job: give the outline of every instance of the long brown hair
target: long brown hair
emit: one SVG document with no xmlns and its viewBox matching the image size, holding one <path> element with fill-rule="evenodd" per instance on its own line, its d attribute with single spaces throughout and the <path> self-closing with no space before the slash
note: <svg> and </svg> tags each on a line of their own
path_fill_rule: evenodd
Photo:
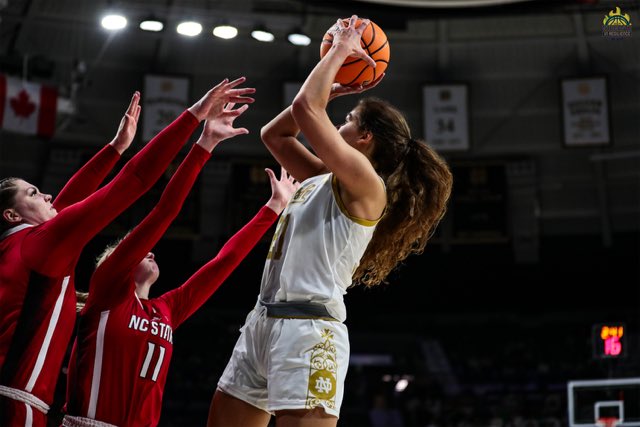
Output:
<svg viewBox="0 0 640 427">
<path fill-rule="evenodd" d="M 401 262 L 411 254 L 421 253 L 444 215 L 452 187 L 453 178 L 446 161 L 424 142 L 412 138 L 410 129 L 404 116 L 400 111 L 387 102 L 376 98 L 364 98 L 357 104 L 356 113 L 360 128 L 373 133 L 374 145 L 371 157 L 372 164 L 385 183 L 387 192 L 387 204 L 386 213 L 380 221 L 353 277 L 354 284 L 362 284 L 368 287 L 383 283 L 388 274 Z"/>
<path fill-rule="evenodd" d="M 0 214 L 1 216 L 5 209 L 8 209 L 13 207 L 15 203 L 15 197 L 17 193 L 17 188 L 16 181 L 20 178 L 12 177 L 8 177 L 6 178 L 0 179 Z M 6 221 L 3 216 L 0 222 L 0 234 L 17 224 L 13 224 Z"/>
</svg>

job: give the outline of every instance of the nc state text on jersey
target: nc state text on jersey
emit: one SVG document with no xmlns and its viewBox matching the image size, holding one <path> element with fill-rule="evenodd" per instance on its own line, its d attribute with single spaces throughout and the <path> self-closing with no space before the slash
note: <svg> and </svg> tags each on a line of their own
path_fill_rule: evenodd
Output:
<svg viewBox="0 0 640 427">
<path fill-rule="evenodd" d="M 161 322 L 151 321 L 147 319 L 132 315 L 128 328 L 136 330 L 143 332 L 150 332 L 153 336 L 158 336 L 172 344 L 172 334 L 173 332 L 171 326 Z"/>
</svg>

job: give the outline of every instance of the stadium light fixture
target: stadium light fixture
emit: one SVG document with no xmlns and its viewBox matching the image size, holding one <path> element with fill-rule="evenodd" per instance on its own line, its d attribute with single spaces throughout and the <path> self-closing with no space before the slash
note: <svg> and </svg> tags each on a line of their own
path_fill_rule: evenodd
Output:
<svg viewBox="0 0 640 427">
<path fill-rule="evenodd" d="M 266 27 L 262 26 L 258 26 L 251 32 L 251 36 L 256 40 L 263 42 L 270 42 L 274 41 L 275 37 L 274 34 L 267 30 Z"/>
<path fill-rule="evenodd" d="M 177 25 L 176 31 L 180 34 L 185 36 L 192 37 L 199 35 L 202 31 L 202 26 L 200 23 L 192 21 L 184 21 Z"/>
<path fill-rule="evenodd" d="M 123 16 L 118 14 L 110 14 L 103 17 L 101 21 L 102 27 L 106 29 L 111 31 L 115 31 L 120 30 L 126 27 L 127 23 L 127 19 Z"/>
<path fill-rule="evenodd" d="M 213 35 L 220 38 L 225 39 L 230 39 L 235 38 L 238 34 L 238 29 L 230 25 L 225 24 L 216 26 L 213 30 Z"/>
<path fill-rule="evenodd" d="M 288 37 L 289 42 L 297 46 L 308 46 L 311 42 L 310 37 L 305 34 L 301 29 L 296 29 L 287 35 L 287 39 Z"/>
</svg>

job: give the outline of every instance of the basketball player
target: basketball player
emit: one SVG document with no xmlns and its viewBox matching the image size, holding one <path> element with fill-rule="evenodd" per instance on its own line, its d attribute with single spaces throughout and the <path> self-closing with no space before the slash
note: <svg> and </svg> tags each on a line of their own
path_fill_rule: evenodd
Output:
<svg viewBox="0 0 640 427">
<path fill-rule="evenodd" d="M 337 129 L 326 114 L 327 101 L 339 95 L 361 92 L 378 84 L 379 80 L 366 86 L 351 89 L 332 84 L 338 70 L 348 56 L 357 57 L 375 65 L 360 46 L 361 35 L 367 25 L 367 19 L 357 26 L 354 15 L 347 23 L 339 21 L 333 32 L 333 45 L 308 76 L 293 104 L 262 129 L 262 139 L 275 158 L 302 184 L 281 216 L 264 269 L 258 303 L 248 317 L 212 400 L 208 427 L 265 427 L 274 413 L 277 426 L 335 426 L 339 415 L 349 357 L 349 345 L 343 296 L 352 282 L 372 286 L 380 284 L 395 266 L 410 254 L 422 250 L 445 211 L 453 178 L 445 161 L 426 145 L 412 138 L 406 120 L 399 111 L 384 101 L 373 99 L 362 99 Z M 317 156 L 305 148 L 295 137 L 302 130 Z"/>
<path fill-rule="evenodd" d="M 160 417 L 163 392 L 173 347 L 173 331 L 202 305 L 215 291 L 255 245 L 276 219 L 297 187 L 284 169 L 278 181 L 271 170 L 267 170 L 272 186 L 272 197 L 256 216 L 221 249 L 220 253 L 181 286 L 157 298 L 149 299 L 149 290 L 159 277 L 159 270 L 151 250 L 177 215 L 197 175 L 215 146 L 221 141 L 238 133 L 231 127 L 234 117 L 246 110 L 246 106 L 238 110 L 227 110 L 231 116 L 207 122 L 203 133 L 167 186 L 157 206 L 136 228 L 114 247 L 109 247 L 98 260 L 99 264 L 91 279 L 88 302 L 80 314 L 80 327 L 74 344 L 69 371 L 67 413 L 63 422 L 64 427 L 101 426 L 123 426 L 132 427 L 157 426 Z"/>
<path fill-rule="evenodd" d="M 47 414 L 63 359 L 73 331 L 76 299 L 73 280 L 76 262 L 85 244 L 154 184 L 201 121 L 221 114 L 226 102 L 253 102 L 243 95 L 255 92 L 252 88 L 236 88 L 245 78 L 230 82 L 226 79 L 211 90 L 153 139 L 148 145 L 129 161 L 112 181 L 91 195 L 119 156 L 118 147 L 129 144 L 135 132 L 140 111 L 139 94 L 135 94 L 121 125 L 115 142 L 106 147 L 73 182 L 73 190 L 64 190 L 61 205 L 26 181 L 16 178 L 7 178 L 0 181 L 0 294 L 0 426 L 45 426 Z"/>
</svg>

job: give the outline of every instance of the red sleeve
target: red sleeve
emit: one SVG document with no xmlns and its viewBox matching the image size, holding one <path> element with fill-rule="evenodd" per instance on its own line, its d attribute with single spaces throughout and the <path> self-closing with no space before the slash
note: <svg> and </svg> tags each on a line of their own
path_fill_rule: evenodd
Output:
<svg viewBox="0 0 640 427">
<path fill-rule="evenodd" d="M 57 276 L 68 272 L 88 241 L 120 214 L 151 187 L 159 178 L 200 122 L 190 113 L 186 111 L 155 137 L 127 163 L 113 180 L 87 198 L 64 209 L 54 218 L 34 228 L 25 239 L 22 246 L 22 256 L 29 267 L 46 276 Z"/>
<path fill-rule="evenodd" d="M 160 297 L 167 304 L 171 311 L 174 328 L 178 326 L 198 309 L 219 287 L 253 248 L 264 234 L 273 224 L 279 215 L 265 205 L 252 220 L 248 223 L 229 240 L 215 257 L 201 268 L 180 287 L 169 292 Z"/>
<path fill-rule="evenodd" d="M 114 251 L 96 270 L 91 279 L 87 307 L 97 307 L 101 310 L 116 305 L 134 291 L 132 287 L 133 281 L 130 277 L 136 267 L 154 247 L 171 223 L 177 216 L 199 173 L 211 154 L 198 145 L 194 145 L 167 185 L 158 203 L 145 219 L 122 241 Z"/>
<path fill-rule="evenodd" d="M 82 200 L 92 194 L 102 182 L 120 158 L 118 151 L 109 144 L 108 144 L 95 155 L 77 172 L 72 177 L 54 200 L 52 205 L 59 211 L 78 201 Z"/>
</svg>

